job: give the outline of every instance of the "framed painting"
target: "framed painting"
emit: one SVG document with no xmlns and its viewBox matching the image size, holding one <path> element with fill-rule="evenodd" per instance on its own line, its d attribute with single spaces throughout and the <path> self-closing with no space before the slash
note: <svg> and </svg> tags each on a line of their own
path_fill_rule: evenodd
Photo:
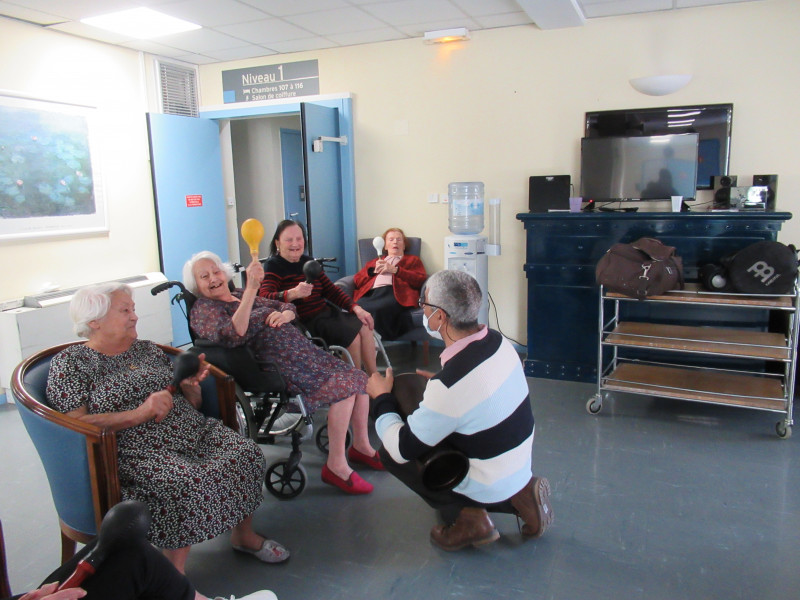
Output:
<svg viewBox="0 0 800 600">
<path fill-rule="evenodd" d="M 85 235 L 108 231 L 107 214 L 94 124 L 95 108 L 36 99 L 0 91 L 0 241 L 5 240 L 71 235 Z"/>
</svg>

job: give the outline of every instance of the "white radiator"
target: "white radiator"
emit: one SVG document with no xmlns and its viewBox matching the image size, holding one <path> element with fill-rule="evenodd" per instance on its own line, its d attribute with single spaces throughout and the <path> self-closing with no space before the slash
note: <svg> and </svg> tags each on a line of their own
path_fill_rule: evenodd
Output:
<svg viewBox="0 0 800 600">
<path fill-rule="evenodd" d="M 68 311 L 69 304 L 77 288 L 26 297 L 23 307 L 0 312 L 0 388 L 9 388 L 13 370 L 22 360 L 43 349 L 59 344 L 80 339 L 74 333 Z M 128 284 L 133 288 L 136 313 L 139 318 L 137 328 L 139 338 L 165 344 L 172 343 L 172 329 L 170 313 L 169 294 L 164 293 L 153 296 L 149 291 L 156 285 L 167 280 L 162 273 L 155 272 L 117 280 Z"/>
</svg>

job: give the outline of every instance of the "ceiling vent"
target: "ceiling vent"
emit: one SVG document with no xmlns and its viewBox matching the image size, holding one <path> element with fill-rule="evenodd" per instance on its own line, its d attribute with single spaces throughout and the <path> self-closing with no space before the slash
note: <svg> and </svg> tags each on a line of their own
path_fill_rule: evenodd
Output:
<svg viewBox="0 0 800 600">
<path fill-rule="evenodd" d="M 198 117 L 197 74 L 195 68 L 176 65 L 159 61 L 158 65 L 162 112 L 166 114 L 172 114 L 193 117 Z"/>
</svg>

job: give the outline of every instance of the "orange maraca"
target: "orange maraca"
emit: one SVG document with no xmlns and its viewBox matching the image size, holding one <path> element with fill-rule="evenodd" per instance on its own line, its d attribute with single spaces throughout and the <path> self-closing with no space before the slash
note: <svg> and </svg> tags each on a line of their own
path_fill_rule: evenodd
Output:
<svg viewBox="0 0 800 600">
<path fill-rule="evenodd" d="M 241 224 L 241 234 L 244 241 L 248 244 L 251 255 L 254 259 L 258 259 L 259 246 L 264 234 L 264 229 L 262 223 L 256 219 L 250 217 Z"/>
</svg>

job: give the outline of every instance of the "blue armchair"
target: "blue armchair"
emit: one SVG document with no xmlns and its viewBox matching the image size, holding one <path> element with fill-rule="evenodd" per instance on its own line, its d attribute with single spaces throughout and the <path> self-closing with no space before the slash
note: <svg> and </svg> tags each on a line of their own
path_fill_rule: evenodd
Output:
<svg viewBox="0 0 800 600">
<path fill-rule="evenodd" d="M 409 342 L 415 346 L 417 342 L 421 342 L 423 347 L 423 359 L 426 366 L 429 361 L 429 342 L 431 338 L 426 331 L 423 325 L 422 309 L 414 308 L 411 314 L 414 328 L 393 340 L 384 339 L 384 341 L 396 341 Z M 358 240 L 359 256 L 361 268 L 377 255 L 372 243 L 372 238 Z M 354 276 L 347 276 L 335 281 L 336 285 L 352 298 L 355 290 Z M 420 256 L 421 246 L 421 237 L 406 237 L 408 244 L 405 252 L 411 255 Z"/>
<path fill-rule="evenodd" d="M 66 347 L 79 342 L 73 342 L 44 350 L 28 358 L 17 366 L 12 376 L 11 393 L 17 404 L 19 413 L 42 461 L 49 483 L 61 530 L 62 563 L 74 555 L 77 541 L 84 544 L 97 535 L 102 519 L 108 510 L 121 500 L 117 458 L 117 445 L 115 432 L 72 418 L 49 407 L 46 398 L 46 385 L 51 358 Z M 203 383 L 203 413 L 220 419 L 227 425 L 236 430 L 235 385 L 231 377 L 212 365 L 209 377 Z M 180 350 L 166 346 L 158 346 L 169 355 L 177 355 Z"/>
</svg>

